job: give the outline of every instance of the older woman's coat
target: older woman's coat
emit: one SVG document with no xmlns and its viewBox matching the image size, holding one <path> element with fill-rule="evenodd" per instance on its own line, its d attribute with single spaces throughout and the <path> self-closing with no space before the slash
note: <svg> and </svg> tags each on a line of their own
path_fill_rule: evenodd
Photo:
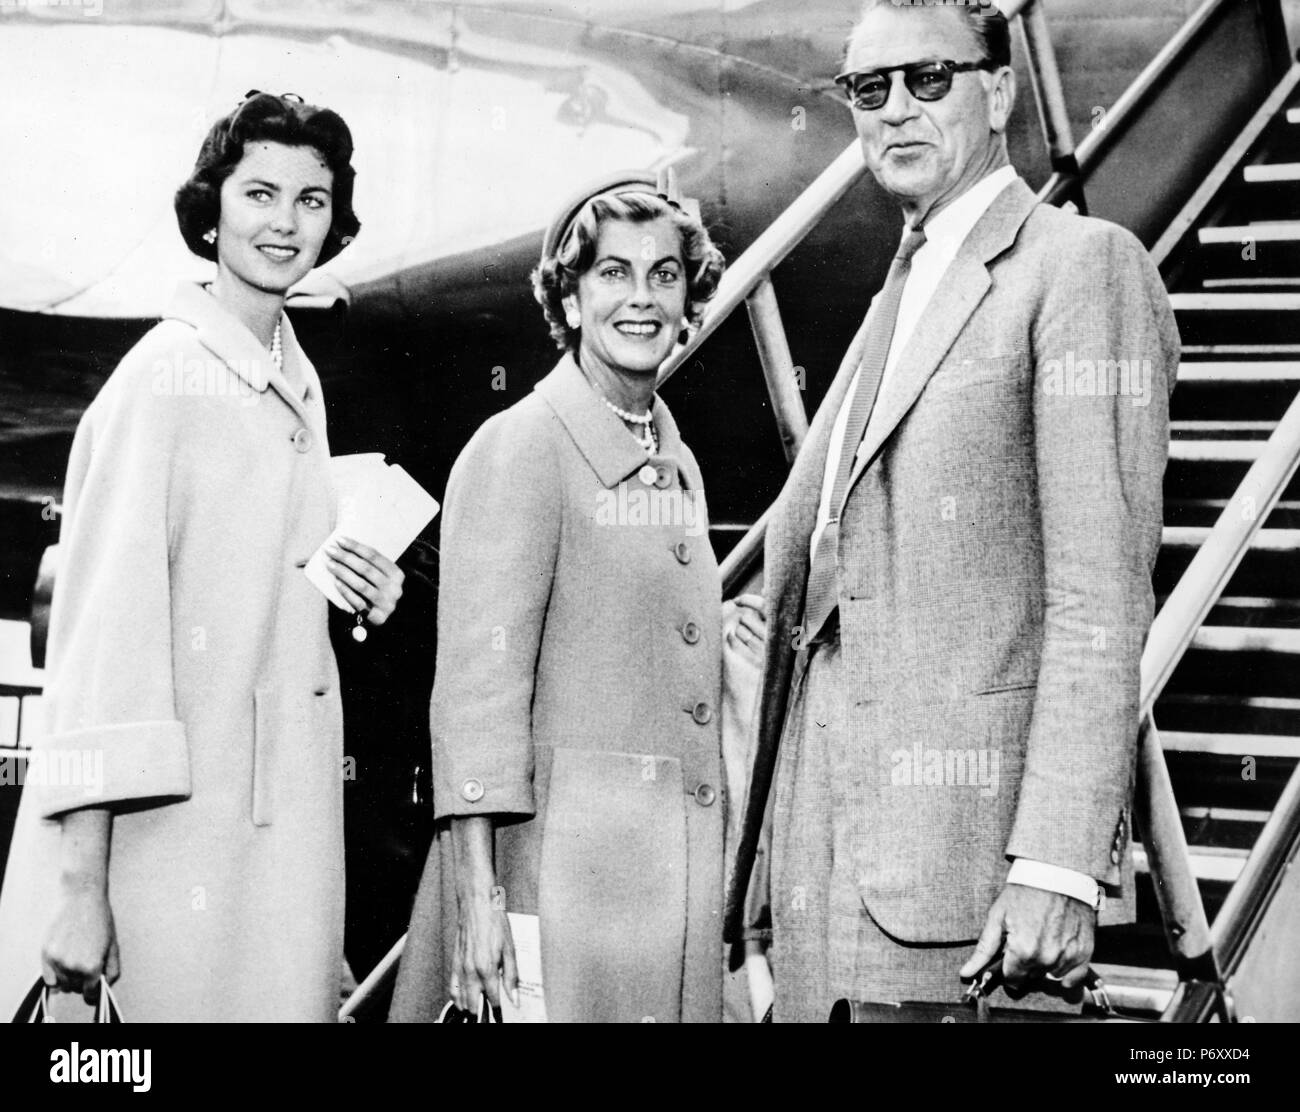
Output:
<svg viewBox="0 0 1300 1112">
<path fill-rule="evenodd" d="M 40 951 L 56 900 L 61 815 L 80 807 L 109 807 L 113 812 L 109 889 L 123 969 L 116 990 L 126 1020 L 331 1020 L 338 1007 L 344 907 L 341 712 L 325 600 L 300 569 L 332 529 L 333 502 L 320 382 L 283 319 L 284 376 L 252 334 L 198 285 L 184 285 L 163 320 L 125 357 L 87 411 L 76 433 L 68 473 L 50 644 L 49 731 L 28 775 L 0 902 L 0 1008 L 8 1015 L 41 971 Z M 305 382 L 306 397 L 288 384 Z"/>
<path fill-rule="evenodd" d="M 496 819 L 496 868 L 508 911 L 539 915 L 544 1000 L 551 1021 L 718 1021 L 721 1017 L 722 947 L 720 924 L 724 806 L 719 727 L 721 606 L 719 573 L 710 545 L 699 470 L 662 401 L 653 404 L 660 452 L 651 459 L 566 356 L 529 397 L 485 423 L 461 454 L 448 481 L 442 531 L 438 654 L 432 705 L 435 816 L 493 815 Z M 434 1019 L 447 998 L 458 916 L 446 824 L 429 854 L 401 966 L 392 1019 Z"/>
</svg>

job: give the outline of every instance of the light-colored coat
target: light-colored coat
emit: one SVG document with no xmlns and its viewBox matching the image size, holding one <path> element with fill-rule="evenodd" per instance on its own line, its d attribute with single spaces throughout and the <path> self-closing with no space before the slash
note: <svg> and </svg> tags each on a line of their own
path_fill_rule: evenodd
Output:
<svg viewBox="0 0 1300 1112">
<path fill-rule="evenodd" d="M 496 867 L 508 911 L 539 915 L 542 970 L 548 1017 L 553 1021 L 717 1021 L 721 1017 L 723 780 L 720 747 L 720 580 L 709 540 L 699 470 L 662 401 L 653 406 L 661 447 L 651 462 L 620 420 L 606 407 L 567 356 L 530 396 L 485 423 L 460 455 L 447 484 L 441 542 L 438 657 L 431 711 L 436 816 L 495 815 Z M 391 1018 L 432 1020 L 447 999 L 458 915 L 446 829 L 432 848 L 414 910 Z"/>
<path fill-rule="evenodd" d="M 1039 205 L 1022 181 L 1002 191 L 964 242 L 912 335 L 864 438 L 867 463 L 851 486 L 838 533 L 840 639 L 849 688 L 845 708 L 861 757 L 852 777 L 856 874 L 863 903 L 882 928 L 902 940 L 944 942 L 976 938 L 1016 855 L 1095 876 L 1116 896 L 1103 923 L 1131 914 L 1130 820 L 1141 652 L 1154 609 L 1150 575 L 1161 538 L 1162 482 L 1168 446 L 1168 402 L 1180 352 L 1175 324 L 1159 274 L 1134 236 L 1114 225 Z M 814 526 L 832 424 L 862 355 L 869 313 L 812 425 L 766 531 L 766 590 L 769 624 L 757 754 L 728 916 L 728 937 L 740 934 L 747 879 L 755 856 L 789 699 Z M 1105 361 L 1131 360 L 1150 371 L 1141 397 L 1118 396 L 1081 378 L 1086 360 L 1106 379 Z M 982 753 L 999 763 L 996 789 L 957 769 Z M 938 751 L 944 779 L 930 775 Z"/>
<path fill-rule="evenodd" d="M 69 465 L 50 643 L 49 732 L 41 748 L 102 758 L 103 785 L 29 783 L 25 788 L 0 905 L 0 1009 L 9 1014 L 40 971 L 40 950 L 55 903 L 60 815 L 74 808 L 105 805 L 113 810 L 109 891 L 120 947 L 122 975 L 116 989 L 126 1020 L 330 1020 L 337 1012 L 343 937 L 342 721 L 336 669 L 327 634 L 326 601 L 299 569 L 332 529 L 333 503 L 320 383 L 284 319 L 285 374 L 306 383 L 307 399 L 297 396 L 250 332 L 198 286 L 185 284 L 163 320 L 129 352 L 88 409 L 77 430 Z"/>
</svg>

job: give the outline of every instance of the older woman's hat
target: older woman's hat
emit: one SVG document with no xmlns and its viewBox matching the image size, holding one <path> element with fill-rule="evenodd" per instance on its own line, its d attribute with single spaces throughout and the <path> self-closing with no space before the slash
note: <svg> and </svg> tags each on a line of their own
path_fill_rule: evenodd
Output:
<svg viewBox="0 0 1300 1112">
<path fill-rule="evenodd" d="M 556 254 L 578 214 L 589 201 L 601 197 L 610 197 L 635 193 L 656 195 L 680 211 L 694 219 L 699 220 L 699 201 L 682 197 L 677 185 L 675 171 L 669 166 L 655 173 L 648 171 L 626 170 L 605 175 L 590 182 L 565 202 L 547 229 L 543 241 L 541 257 L 543 262 Z"/>
</svg>

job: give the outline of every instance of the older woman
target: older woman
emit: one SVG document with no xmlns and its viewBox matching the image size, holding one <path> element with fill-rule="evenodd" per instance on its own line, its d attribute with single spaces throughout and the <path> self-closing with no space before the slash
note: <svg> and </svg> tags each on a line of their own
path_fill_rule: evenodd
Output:
<svg viewBox="0 0 1300 1112">
<path fill-rule="evenodd" d="M 160 322 L 127 354 L 83 416 L 70 455 L 50 643 L 48 770 L 65 754 L 95 777 L 28 782 L 0 900 L 0 1006 L 13 1007 L 43 967 L 47 983 L 92 997 L 102 975 L 114 981 L 126 1020 L 330 1020 L 337 1012 L 342 961 L 344 887 L 341 712 L 324 597 L 300 569 L 332 530 L 334 512 L 321 385 L 282 311 L 288 289 L 355 236 L 351 133 L 338 115 L 292 98 L 253 93 L 208 133 L 192 175 L 175 197 L 181 232 L 191 250 L 217 264 L 211 285 L 182 285 Z M 374 550 L 345 540 L 330 563 L 343 597 L 374 625 L 385 621 L 401 592 L 402 572 Z"/>
<path fill-rule="evenodd" d="M 701 222 L 650 176 L 632 173 L 603 181 L 565 206 L 549 230 L 533 285 L 563 357 L 530 396 L 483 424 L 459 457 L 447 486 L 442 533 L 438 655 L 432 704 L 435 815 L 445 822 L 430 855 L 414 912 L 390 1018 L 433 1019 L 450 994 L 463 1009 L 514 992 L 517 976 L 509 913 L 536 916 L 545 1012 L 550 1021 L 708 1021 L 721 1019 L 724 780 L 719 738 L 722 641 L 720 581 L 709 539 L 699 468 L 655 388 L 656 374 L 683 330 L 696 323 L 722 272 L 722 261 Z M 760 635 L 761 620 L 739 635 L 748 642 Z"/>
</svg>

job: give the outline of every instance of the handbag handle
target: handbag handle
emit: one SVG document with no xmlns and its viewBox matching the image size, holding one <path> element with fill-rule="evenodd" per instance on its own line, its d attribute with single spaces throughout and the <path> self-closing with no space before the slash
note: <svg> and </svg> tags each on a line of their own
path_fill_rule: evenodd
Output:
<svg viewBox="0 0 1300 1112">
<path fill-rule="evenodd" d="M 51 987 L 42 980 L 37 980 L 18 1007 L 11 1023 L 36 1023 L 55 1022 L 48 1006 Z M 117 1002 L 106 979 L 101 976 L 93 1023 L 120 1023 L 124 1022 Z"/>
<path fill-rule="evenodd" d="M 502 1023 L 498 1009 L 491 1008 L 485 994 L 481 994 L 479 1002 L 479 1007 L 477 1013 L 468 1009 L 460 1009 L 453 1000 L 448 1000 L 441 1012 L 436 1022 L 443 1023 Z"/>
</svg>

